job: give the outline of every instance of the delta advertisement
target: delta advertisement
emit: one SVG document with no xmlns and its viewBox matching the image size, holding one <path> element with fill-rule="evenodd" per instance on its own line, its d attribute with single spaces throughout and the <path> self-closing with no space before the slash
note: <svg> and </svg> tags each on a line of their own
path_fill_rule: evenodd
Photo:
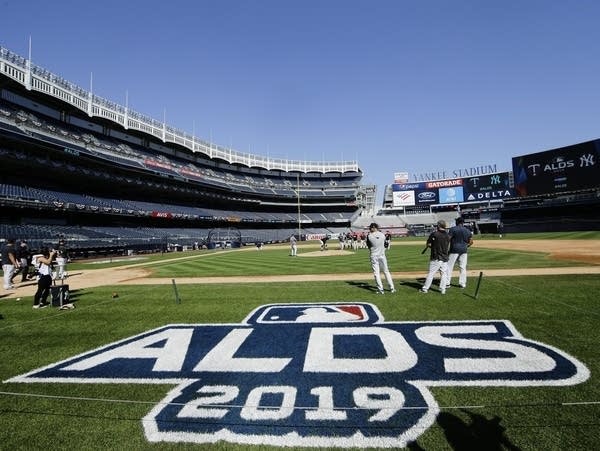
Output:
<svg viewBox="0 0 600 451">
<path fill-rule="evenodd" d="M 565 192 L 597 188 L 600 184 L 600 167 L 598 160 L 600 153 L 600 140 L 595 140 L 560 148 L 512 158 L 513 171 L 515 179 L 515 188 L 519 196 L 524 196 Z"/>
<path fill-rule="evenodd" d="M 515 196 L 515 191 L 510 185 L 509 172 L 498 173 L 466 178 L 430 181 L 392 185 L 393 207 L 418 206 L 423 206 L 437 204 L 449 204 L 474 201 L 482 201 L 506 198 Z"/>
</svg>

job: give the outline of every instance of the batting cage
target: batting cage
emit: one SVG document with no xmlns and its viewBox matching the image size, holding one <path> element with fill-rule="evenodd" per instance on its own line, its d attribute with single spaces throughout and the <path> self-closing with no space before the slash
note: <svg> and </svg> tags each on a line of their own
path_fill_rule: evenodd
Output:
<svg viewBox="0 0 600 451">
<path fill-rule="evenodd" d="M 224 249 L 228 247 L 233 248 L 240 248 L 242 243 L 242 236 L 240 230 L 236 228 L 216 228 L 209 231 L 207 238 L 207 248 L 210 249 L 220 248 Z"/>
</svg>

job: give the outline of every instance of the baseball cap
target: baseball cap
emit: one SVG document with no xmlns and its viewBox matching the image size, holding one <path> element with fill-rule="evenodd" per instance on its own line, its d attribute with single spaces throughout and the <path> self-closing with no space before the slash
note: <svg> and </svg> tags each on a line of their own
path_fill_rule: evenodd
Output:
<svg viewBox="0 0 600 451">
<path fill-rule="evenodd" d="M 446 229 L 447 226 L 445 221 L 443 220 L 439 220 L 437 223 L 437 227 L 441 229 Z"/>
<path fill-rule="evenodd" d="M 370 228 L 379 228 L 378 224 L 374 222 L 370 224 L 369 227 Z"/>
</svg>

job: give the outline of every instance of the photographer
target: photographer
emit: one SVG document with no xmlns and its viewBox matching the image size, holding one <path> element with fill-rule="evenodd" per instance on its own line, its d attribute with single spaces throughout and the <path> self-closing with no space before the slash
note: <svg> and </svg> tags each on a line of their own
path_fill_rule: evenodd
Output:
<svg viewBox="0 0 600 451">
<path fill-rule="evenodd" d="M 50 288 L 52 284 L 52 275 L 51 264 L 57 253 L 54 249 L 50 251 L 47 247 L 41 250 L 42 255 L 37 257 L 36 261 L 38 266 L 39 279 L 38 280 L 38 287 L 34 297 L 33 309 L 37 309 L 46 307 L 50 304 L 46 301 L 50 293 Z"/>
</svg>

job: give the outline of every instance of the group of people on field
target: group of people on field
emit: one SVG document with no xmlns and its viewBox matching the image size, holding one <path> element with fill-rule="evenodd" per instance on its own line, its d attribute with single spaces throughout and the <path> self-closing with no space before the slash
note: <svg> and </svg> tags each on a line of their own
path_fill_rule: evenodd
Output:
<svg viewBox="0 0 600 451">
<path fill-rule="evenodd" d="M 468 249 L 473 243 L 471 231 L 465 227 L 463 218 L 459 216 L 456 220 L 456 225 L 448 230 L 447 223 L 443 220 L 438 221 L 435 229 L 429 236 L 426 243 L 426 249 L 430 249 L 430 255 L 429 270 L 425 282 L 419 291 L 427 293 L 437 272 L 440 272 L 440 294 L 445 294 L 447 288 L 451 286 L 450 281 L 454 266 L 458 261 L 459 271 L 458 286 L 465 289 L 467 281 L 467 255 Z M 380 231 L 377 223 L 370 223 L 370 231 L 366 239 L 367 246 L 370 250 L 370 260 L 378 294 L 385 294 L 380 274 L 383 272 L 391 294 L 396 291 L 388 266 L 385 251 L 390 245 L 390 237 L 385 235 Z"/>
<path fill-rule="evenodd" d="M 441 294 L 445 294 L 447 288 L 451 286 L 451 275 L 455 264 L 458 262 L 459 272 L 458 284 L 460 288 L 466 288 L 467 278 L 467 272 L 468 248 L 473 244 L 472 233 L 469 229 L 465 227 L 463 217 L 456 218 L 456 225 L 447 230 L 447 223 L 443 220 L 438 221 L 436 228 L 429 236 L 426 243 L 427 248 L 430 248 L 430 256 L 429 271 L 425 281 L 420 291 L 427 294 L 435 275 L 439 271 L 441 276 L 439 288 Z"/>
<path fill-rule="evenodd" d="M 440 272 L 440 294 L 445 294 L 447 288 L 451 286 L 451 274 L 456 263 L 458 263 L 459 271 L 458 285 L 461 289 L 466 287 L 467 279 L 467 256 L 468 248 L 473 244 L 472 233 L 465 225 L 462 217 L 457 217 L 456 224 L 447 231 L 448 227 L 444 220 L 438 221 L 435 229 L 429 236 L 426 242 L 426 247 L 423 252 L 430 248 L 430 260 L 428 273 L 420 292 L 427 293 L 437 272 Z M 379 295 L 385 293 L 381 277 L 383 272 L 390 292 L 395 293 L 395 286 L 387 264 L 386 252 L 391 246 L 391 234 L 380 232 L 378 223 L 370 223 L 368 234 L 340 234 L 340 248 L 343 249 L 343 242 L 355 243 L 364 242 L 369 251 L 370 261 L 376 285 L 376 291 Z M 290 256 L 297 256 L 297 240 L 293 234 L 290 238 Z M 323 238 L 320 246 L 321 250 L 327 249 L 327 238 Z"/>
<path fill-rule="evenodd" d="M 2 247 L 1 253 L 3 276 L 3 286 L 5 290 L 11 290 L 15 288 L 13 280 L 17 275 L 21 274 L 21 284 L 29 279 L 37 279 L 38 288 L 34 296 L 33 308 L 42 308 L 48 305 L 47 299 L 53 279 L 63 279 L 67 277 L 66 266 L 68 258 L 64 240 L 60 239 L 56 249 L 43 248 L 38 252 L 30 250 L 26 241 L 22 240 L 17 247 L 14 239 L 8 238 Z"/>
</svg>

